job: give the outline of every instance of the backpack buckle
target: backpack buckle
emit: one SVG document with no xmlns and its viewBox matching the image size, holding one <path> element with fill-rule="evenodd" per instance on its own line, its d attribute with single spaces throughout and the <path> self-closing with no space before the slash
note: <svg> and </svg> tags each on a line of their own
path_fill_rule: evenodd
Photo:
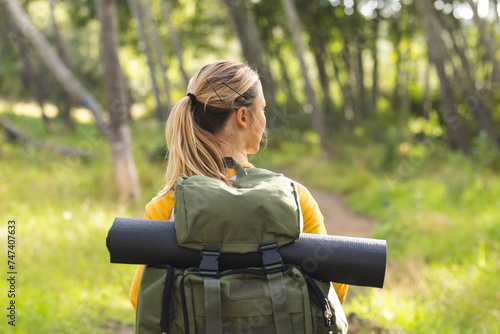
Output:
<svg viewBox="0 0 500 334">
<path fill-rule="evenodd" d="M 259 250 L 262 254 L 263 266 L 265 273 L 272 273 L 276 272 L 281 271 L 284 267 L 283 261 L 278 251 L 278 244 L 275 242 L 271 242 L 269 243 L 265 243 L 259 244 Z"/>
<path fill-rule="evenodd" d="M 220 250 L 216 249 L 211 249 L 207 248 L 202 250 L 201 253 L 202 259 L 200 263 L 199 270 L 198 272 L 200 276 L 205 276 L 218 277 L 219 270 L 218 259 L 220 255 Z"/>
</svg>

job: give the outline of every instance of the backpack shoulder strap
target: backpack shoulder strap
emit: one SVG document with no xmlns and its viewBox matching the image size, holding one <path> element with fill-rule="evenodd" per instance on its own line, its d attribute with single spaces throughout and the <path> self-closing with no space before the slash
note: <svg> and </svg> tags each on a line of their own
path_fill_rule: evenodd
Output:
<svg viewBox="0 0 500 334">
<path fill-rule="evenodd" d="M 224 157 L 224 162 L 227 167 L 234 167 L 236 172 L 236 178 L 241 178 L 247 175 L 246 171 L 245 170 L 239 162 L 237 161 L 232 157 Z"/>
</svg>

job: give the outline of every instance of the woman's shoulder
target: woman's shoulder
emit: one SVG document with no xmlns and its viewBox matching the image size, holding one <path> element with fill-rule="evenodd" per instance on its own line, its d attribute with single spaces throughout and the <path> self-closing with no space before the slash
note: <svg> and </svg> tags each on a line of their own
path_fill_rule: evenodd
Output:
<svg viewBox="0 0 500 334">
<path fill-rule="evenodd" d="M 174 195 L 173 191 L 171 191 L 162 196 L 152 199 L 146 206 L 146 219 L 157 220 L 169 220 L 172 210 L 174 206 Z"/>
</svg>

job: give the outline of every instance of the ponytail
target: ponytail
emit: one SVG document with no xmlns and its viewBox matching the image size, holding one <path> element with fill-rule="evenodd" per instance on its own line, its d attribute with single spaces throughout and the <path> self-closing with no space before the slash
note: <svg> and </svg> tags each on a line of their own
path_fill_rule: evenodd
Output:
<svg viewBox="0 0 500 334">
<path fill-rule="evenodd" d="M 225 166 L 219 142 L 215 136 L 216 132 L 222 128 L 233 111 L 243 107 L 251 111 L 258 94 L 257 86 L 258 74 L 249 67 L 237 62 L 227 61 L 221 61 L 202 67 L 189 82 L 188 95 L 183 98 L 176 103 L 167 121 L 165 131 L 168 153 L 168 161 L 166 171 L 166 185 L 154 199 L 161 198 L 174 189 L 176 181 L 182 173 L 188 176 L 197 175 L 203 175 L 215 178 L 229 184 L 225 171 Z"/>
</svg>

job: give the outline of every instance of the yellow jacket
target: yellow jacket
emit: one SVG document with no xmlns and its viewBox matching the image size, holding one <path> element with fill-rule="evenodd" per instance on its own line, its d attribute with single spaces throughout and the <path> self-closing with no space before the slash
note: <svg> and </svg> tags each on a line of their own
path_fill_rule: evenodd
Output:
<svg viewBox="0 0 500 334">
<path fill-rule="evenodd" d="M 303 233 L 327 234 L 323 218 L 317 203 L 307 189 L 302 185 L 296 182 L 298 191 L 301 209 L 303 214 Z M 149 202 L 146 207 L 145 219 L 158 220 L 162 220 L 166 221 L 170 219 L 171 213 L 174 206 L 174 196 L 172 192 L 159 199 Z M 136 309 L 137 297 L 143 270 L 145 265 L 139 265 L 134 277 L 130 293 L 130 300 L 135 311 Z M 348 285 L 336 283 L 332 283 L 335 290 L 341 303 L 345 301 Z M 249 163 L 241 163 L 245 169 L 253 166 Z M 228 176 L 232 177 L 235 173 L 234 169 L 231 169 Z"/>
</svg>

